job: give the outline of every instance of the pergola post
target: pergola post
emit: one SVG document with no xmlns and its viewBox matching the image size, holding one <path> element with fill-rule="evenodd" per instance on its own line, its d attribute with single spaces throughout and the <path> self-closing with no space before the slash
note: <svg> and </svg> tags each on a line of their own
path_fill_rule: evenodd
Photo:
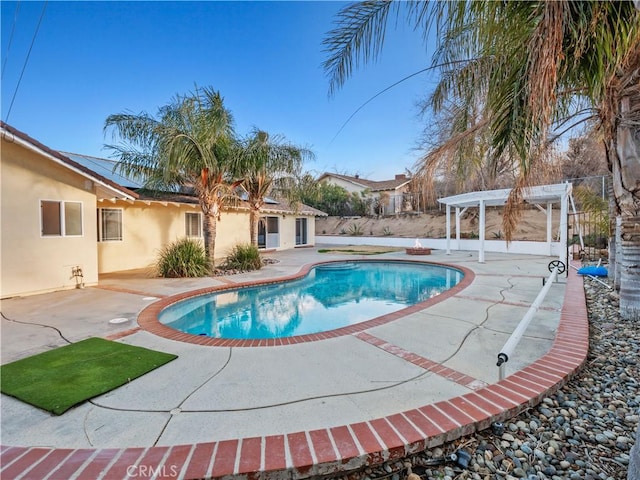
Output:
<svg viewBox="0 0 640 480">
<path fill-rule="evenodd" d="M 485 212 L 486 202 L 483 198 L 479 202 L 480 213 L 479 218 L 479 238 L 480 242 L 478 259 L 479 263 L 485 263 Z"/>
<path fill-rule="evenodd" d="M 567 243 L 568 209 L 568 193 L 564 193 L 561 197 L 560 220 L 560 251 L 559 258 L 564 264 L 568 266 L 567 259 Z"/>
<path fill-rule="evenodd" d="M 456 207 L 456 234 L 457 248 L 458 252 L 461 248 L 460 241 L 460 220 L 461 214 L 460 207 Z"/>
<path fill-rule="evenodd" d="M 449 255 L 451 254 L 450 245 L 450 241 L 451 233 L 450 231 L 451 227 L 450 220 L 451 208 L 449 204 L 447 202 L 446 207 L 446 254 Z"/>
<path fill-rule="evenodd" d="M 552 210 L 553 206 L 552 202 L 547 202 L 547 206 L 546 210 L 547 220 L 546 230 L 547 235 L 546 239 L 549 250 L 549 255 L 552 256 Z"/>
</svg>

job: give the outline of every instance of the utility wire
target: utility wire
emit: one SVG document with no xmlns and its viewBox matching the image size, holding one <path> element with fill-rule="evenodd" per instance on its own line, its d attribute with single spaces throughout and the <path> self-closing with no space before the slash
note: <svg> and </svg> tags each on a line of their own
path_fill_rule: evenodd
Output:
<svg viewBox="0 0 640 480">
<path fill-rule="evenodd" d="M 413 77 L 430 70 L 435 67 L 429 67 L 424 69 L 423 69 L 406 76 L 380 91 L 371 97 L 357 108 L 347 119 L 341 126 L 329 143 L 331 144 L 354 116 L 368 104 L 376 98 L 394 87 L 400 84 Z"/>
<path fill-rule="evenodd" d="M 331 144 L 349 122 L 354 116 L 368 104 L 376 98 L 389 90 L 413 77 L 425 72 L 452 65 L 474 61 L 479 59 L 466 59 L 462 60 L 447 62 L 433 65 L 410 74 L 406 76 L 380 91 L 371 97 L 357 108 L 347 119 L 342 125 L 329 143 Z"/>
<path fill-rule="evenodd" d="M 43 7 L 38 23 L 31 42 L 28 52 L 26 56 L 25 61 L 12 98 L 9 107 L 5 120 L 5 122 L 8 122 L 11 111 L 22 79 L 32 50 L 34 44 L 41 24 L 45 13 L 48 2 L 48 0 L 46 0 Z"/>
<path fill-rule="evenodd" d="M 0 78 L 3 78 L 7 61 L 9 57 L 9 53 L 11 48 L 13 36 L 14 34 L 20 7 L 20 2 L 18 1 L 14 15 L 10 36 L 8 42 L 7 48 L 4 61 L 2 66 L 2 70 L 0 76 Z"/>
</svg>

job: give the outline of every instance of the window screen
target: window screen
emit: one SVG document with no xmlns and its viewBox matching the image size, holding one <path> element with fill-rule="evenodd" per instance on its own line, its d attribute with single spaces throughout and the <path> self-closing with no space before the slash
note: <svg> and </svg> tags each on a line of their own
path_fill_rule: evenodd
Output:
<svg viewBox="0 0 640 480">
<path fill-rule="evenodd" d="M 186 236 L 191 237 L 202 237 L 201 224 L 201 217 L 200 213 L 185 213 L 185 232 Z"/>
<path fill-rule="evenodd" d="M 100 209 L 101 217 L 101 232 L 100 241 L 122 241 L 122 209 Z"/>
</svg>

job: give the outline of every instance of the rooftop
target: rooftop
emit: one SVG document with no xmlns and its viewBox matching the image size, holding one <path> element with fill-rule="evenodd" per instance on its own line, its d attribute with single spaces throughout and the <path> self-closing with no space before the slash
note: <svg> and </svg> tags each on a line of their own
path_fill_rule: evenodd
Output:
<svg viewBox="0 0 640 480">
<path fill-rule="evenodd" d="M 318 179 L 319 181 L 327 177 L 333 177 L 341 179 L 369 189 L 375 191 L 394 190 L 409 183 L 412 180 L 403 174 L 396 175 L 394 179 L 390 180 L 376 181 L 366 179 L 359 176 L 351 176 L 325 172 Z"/>
</svg>

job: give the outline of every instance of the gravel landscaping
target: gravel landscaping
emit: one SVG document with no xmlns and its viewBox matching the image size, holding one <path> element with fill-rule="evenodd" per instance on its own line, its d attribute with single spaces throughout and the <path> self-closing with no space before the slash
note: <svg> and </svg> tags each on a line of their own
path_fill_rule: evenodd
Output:
<svg viewBox="0 0 640 480">
<path fill-rule="evenodd" d="M 584 368 L 560 390 L 537 406 L 522 412 L 506 424 L 497 424 L 486 430 L 414 456 L 336 478 L 353 480 L 374 479 L 406 480 L 459 479 L 490 480 L 496 479 L 607 480 L 626 480 L 631 448 L 634 444 L 640 411 L 639 367 L 640 355 L 640 335 L 637 324 L 620 320 L 618 313 L 618 295 L 596 281 L 586 278 L 585 286 L 590 325 L 590 352 Z"/>
</svg>

